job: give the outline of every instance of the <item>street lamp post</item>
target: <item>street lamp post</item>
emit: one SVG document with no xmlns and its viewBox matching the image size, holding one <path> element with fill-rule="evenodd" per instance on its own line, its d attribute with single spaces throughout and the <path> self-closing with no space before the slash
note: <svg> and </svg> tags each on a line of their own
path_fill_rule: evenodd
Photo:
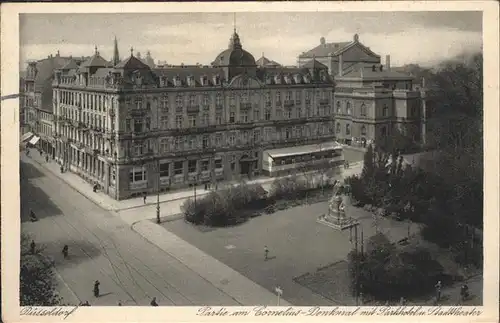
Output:
<svg viewBox="0 0 500 323">
<path fill-rule="evenodd" d="M 161 223 L 160 214 L 160 203 L 159 199 L 160 195 L 160 170 L 159 159 L 157 162 L 157 171 L 158 175 L 157 180 L 157 193 L 156 218 L 157 224 L 159 224 Z"/>
</svg>

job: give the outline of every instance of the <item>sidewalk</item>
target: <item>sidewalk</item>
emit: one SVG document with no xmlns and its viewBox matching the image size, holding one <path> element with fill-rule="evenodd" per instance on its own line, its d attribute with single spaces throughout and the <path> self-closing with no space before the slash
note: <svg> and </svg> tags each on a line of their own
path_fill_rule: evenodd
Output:
<svg viewBox="0 0 500 323">
<path fill-rule="evenodd" d="M 138 233 L 151 243 L 155 245 L 181 262 L 217 288 L 230 296 L 243 306 L 260 305 L 277 306 L 277 296 L 271 292 L 242 275 L 216 259 L 206 254 L 178 237 L 162 227 L 148 220 L 142 220 L 132 225 L 132 229 Z M 279 306 L 291 306 L 291 304 L 282 299 Z"/>
<path fill-rule="evenodd" d="M 59 164 L 52 160 L 45 161 L 45 155 L 41 156 L 36 150 L 32 149 L 28 158 L 24 153 L 21 153 L 21 161 L 28 163 L 35 163 L 43 166 L 76 190 L 81 194 L 96 204 L 109 211 L 120 211 L 149 206 L 156 206 L 156 196 L 152 195 L 148 196 L 145 205 L 142 197 L 127 199 L 128 200 L 117 201 L 102 192 L 93 192 L 91 185 L 77 175 L 68 171 L 61 173 Z M 159 199 L 161 204 L 172 201 L 180 200 L 194 196 L 194 190 L 190 188 L 167 193 L 161 194 Z M 361 172 L 362 166 L 362 162 L 352 163 L 349 169 L 342 169 L 342 173 L 341 177 L 344 178 Z M 265 177 L 247 181 L 248 185 L 257 183 L 263 185 L 272 183 L 276 178 Z M 202 185 L 197 188 L 197 196 L 202 196 L 208 194 L 211 190 L 205 190 Z M 232 183 L 222 183 L 227 185 Z"/>
</svg>

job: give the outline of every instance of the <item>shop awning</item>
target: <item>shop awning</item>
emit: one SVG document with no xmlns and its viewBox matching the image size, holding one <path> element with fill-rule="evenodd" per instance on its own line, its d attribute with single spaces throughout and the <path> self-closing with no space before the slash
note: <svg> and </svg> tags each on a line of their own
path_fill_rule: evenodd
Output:
<svg viewBox="0 0 500 323">
<path fill-rule="evenodd" d="M 33 133 L 32 132 L 28 132 L 24 134 L 23 134 L 20 139 L 20 142 L 24 142 L 30 139 L 33 135 Z"/>
<path fill-rule="evenodd" d="M 40 139 L 40 137 L 36 136 L 35 136 L 28 142 L 32 145 L 36 145 L 37 143 Z"/>
</svg>

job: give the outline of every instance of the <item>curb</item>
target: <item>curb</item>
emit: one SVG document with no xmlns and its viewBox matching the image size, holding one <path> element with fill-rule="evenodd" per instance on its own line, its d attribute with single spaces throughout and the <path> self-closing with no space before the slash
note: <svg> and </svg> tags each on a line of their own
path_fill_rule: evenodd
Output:
<svg viewBox="0 0 500 323">
<path fill-rule="evenodd" d="M 38 161 L 33 158 L 30 158 L 43 169 L 47 171 L 48 171 L 71 187 L 87 199 L 98 206 L 108 211 L 112 211 L 116 212 L 117 210 L 118 209 L 112 207 L 106 206 L 103 205 L 83 192 L 69 181 L 63 177 L 62 176 L 58 176 L 57 172 L 54 171 L 49 168 L 44 166 L 41 162 Z"/>
</svg>

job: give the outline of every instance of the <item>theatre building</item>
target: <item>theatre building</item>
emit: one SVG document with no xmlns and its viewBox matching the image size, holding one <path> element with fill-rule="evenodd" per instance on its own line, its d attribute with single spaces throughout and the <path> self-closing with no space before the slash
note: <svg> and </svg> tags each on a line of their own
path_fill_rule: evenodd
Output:
<svg viewBox="0 0 500 323">
<path fill-rule="evenodd" d="M 53 100 L 56 158 L 65 168 L 92 182 L 99 183 L 107 194 L 116 199 L 123 199 L 138 195 L 198 184 L 270 174 L 269 165 L 279 166 L 269 156 L 295 158 L 305 161 L 309 158 L 337 158 L 334 151 L 324 152 L 327 145 L 335 140 L 334 99 L 334 84 L 326 66 L 314 59 L 295 68 L 258 65 L 252 55 L 243 49 L 239 36 L 235 31 L 230 39 L 229 46 L 216 56 L 211 66 L 204 66 L 152 68 L 133 56 L 133 50 L 124 61 L 113 56 L 112 63 L 101 57 L 97 49 L 93 56 L 79 66 L 75 64 L 56 71 L 53 86 Z"/>
</svg>

